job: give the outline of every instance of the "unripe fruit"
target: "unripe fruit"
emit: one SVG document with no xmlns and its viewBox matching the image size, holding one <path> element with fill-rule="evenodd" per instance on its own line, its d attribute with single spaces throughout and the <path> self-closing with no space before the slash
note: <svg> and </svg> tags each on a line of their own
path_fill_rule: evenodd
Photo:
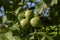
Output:
<svg viewBox="0 0 60 40">
<path fill-rule="evenodd" d="M 27 10 L 25 13 L 25 17 L 30 20 L 34 15 L 33 11 L 31 10 Z"/>
<path fill-rule="evenodd" d="M 21 29 L 28 29 L 30 25 L 30 23 L 27 19 L 23 19 L 20 21 L 21 27 Z"/>
<path fill-rule="evenodd" d="M 33 28 L 34 27 L 39 27 L 40 26 L 40 22 L 41 22 L 39 17 L 35 17 L 31 19 L 30 22 Z"/>
</svg>

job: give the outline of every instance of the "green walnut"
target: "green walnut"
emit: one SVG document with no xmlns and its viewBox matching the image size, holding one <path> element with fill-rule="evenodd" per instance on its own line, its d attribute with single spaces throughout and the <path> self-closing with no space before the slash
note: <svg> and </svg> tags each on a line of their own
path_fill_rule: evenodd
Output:
<svg viewBox="0 0 60 40">
<path fill-rule="evenodd" d="M 35 17 L 31 19 L 30 22 L 32 27 L 39 27 L 40 26 L 40 22 L 41 22 L 39 17 Z"/>
<path fill-rule="evenodd" d="M 23 19 L 20 21 L 21 29 L 28 29 L 30 25 L 30 23 L 27 19 Z"/>
<path fill-rule="evenodd" d="M 34 15 L 33 10 L 27 10 L 25 13 L 25 17 L 30 20 Z"/>
</svg>

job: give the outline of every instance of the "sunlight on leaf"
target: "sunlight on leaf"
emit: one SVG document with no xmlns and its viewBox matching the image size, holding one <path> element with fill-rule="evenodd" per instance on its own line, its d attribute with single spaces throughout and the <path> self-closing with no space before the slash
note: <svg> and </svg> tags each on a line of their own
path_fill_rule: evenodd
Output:
<svg viewBox="0 0 60 40">
<path fill-rule="evenodd" d="M 15 40 L 15 38 L 13 36 L 12 32 L 8 31 L 10 32 L 8 32 L 4 34 L 6 37 L 7 38 L 10 40 Z"/>
</svg>

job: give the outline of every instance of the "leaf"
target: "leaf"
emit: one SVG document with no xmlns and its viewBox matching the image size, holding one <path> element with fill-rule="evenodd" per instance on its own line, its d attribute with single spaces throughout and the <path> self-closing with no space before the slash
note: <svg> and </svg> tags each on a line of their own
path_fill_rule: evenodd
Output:
<svg viewBox="0 0 60 40">
<path fill-rule="evenodd" d="M 42 37 L 41 40 L 45 40 L 45 37 Z"/>
<path fill-rule="evenodd" d="M 52 40 L 54 39 L 50 36 L 48 36 L 46 37 L 50 40 Z"/>
<path fill-rule="evenodd" d="M 52 7 L 53 5 L 58 3 L 58 0 L 52 0 L 51 5 Z"/>
<path fill-rule="evenodd" d="M 53 36 L 54 38 L 57 34 L 57 32 L 50 32 L 52 33 L 47 33 L 49 34 Z M 53 34 L 54 35 L 52 35 L 52 34 Z"/>
<path fill-rule="evenodd" d="M 6 14 L 4 17 L 3 15 L 3 22 L 4 24 L 7 20 Z"/>
<path fill-rule="evenodd" d="M 20 11 L 22 7 L 18 7 L 15 11 L 16 15 L 19 13 L 19 9 Z"/>
<path fill-rule="evenodd" d="M 15 30 L 20 30 L 18 23 L 16 23 L 11 27 L 8 29 Z"/>
<path fill-rule="evenodd" d="M 18 19 L 19 21 L 25 18 L 25 16 L 24 12 L 18 14 Z"/>
<path fill-rule="evenodd" d="M 2 34 L 0 34 L 0 40 L 9 40 Z"/>
<path fill-rule="evenodd" d="M 46 3 L 45 5 L 44 1 L 43 4 L 44 8 L 47 8 L 48 7 Z"/>
<path fill-rule="evenodd" d="M 8 32 L 4 34 L 6 38 L 8 38 L 10 40 L 16 40 L 13 36 L 11 31 Z"/>
<path fill-rule="evenodd" d="M 21 40 L 19 36 L 15 36 L 13 37 L 17 40 Z"/>
<path fill-rule="evenodd" d="M 32 38 L 33 34 L 31 35 L 32 34 L 28 34 L 25 36 L 25 40 L 29 40 L 31 36 Z"/>
<path fill-rule="evenodd" d="M 41 2 L 37 4 L 36 9 L 37 13 L 41 13 L 43 9 L 43 1 L 41 1 Z"/>
<path fill-rule="evenodd" d="M 32 36 L 29 38 L 30 40 L 34 39 L 34 36 Z"/>
<path fill-rule="evenodd" d="M 44 32 L 38 32 L 38 34 L 42 35 L 44 37 L 48 38 L 49 40 L 53 40 L 53 37 L 49 36 Z"/>
</svg>

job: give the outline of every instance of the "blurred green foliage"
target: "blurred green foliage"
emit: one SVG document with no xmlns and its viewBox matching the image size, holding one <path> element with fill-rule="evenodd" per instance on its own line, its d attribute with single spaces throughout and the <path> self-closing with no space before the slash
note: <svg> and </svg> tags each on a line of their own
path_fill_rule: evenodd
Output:
<svg viewBox="0 0 60 40">
<path fill-rule="evenodd" d="M 0 17 L 0 40 L 60 40 L 60 0 L 39 0 L 41 1 L 37 3 L 35 7 L 33 7 L 29 8 L 28 6 L 25 8 L 22 7 L 25 5 L 27 5 L 27 2 L 24 0 L 0 0 L 0 6 L 4 6 L 5 10 L 5 15 L 2 17 Z M 48 11 L 49 15 L 48 17 L 43 16 L 41 17 L 42 16 L 38 14 L 41 14 L 44 9 L 48 9 L 46 8 L 50 8 L 49 13 Z M 35 21 L 33 24 L 32 22 L 30 23 L 30 22 L 32 18 L 34 18 L 32 17 L 37 17 L 41 19 L 39 20 L 33 20 L 31 21 Z M 36 0 L 29 0 L 29 2 L 33 3 L 34 1 L 36 4 Z M 39 28 L 38 26 L 34 27 L 30 24 L 32 24 L 35 25 L 39 25 Z M 30 13 L 35 14 L 31 17 L 31 15 L 32 14 L 28 14 Z M 27 10 L 30 10 L 34 12 L 30 12 Z M 24 14 L 30 15 L 26 17 L 25 18 L 26 15 Z M 49 16 L 51 19 L 48 19 Z M 29 18 L 30 16 L 31 18 L 30 20 Z M 27 13 L 25 12 L 28 11 Z M 23 20 L 24 19 L 26 20 Z M 37 24 L 38 23 L 40 24 Z"/>
</svg>

